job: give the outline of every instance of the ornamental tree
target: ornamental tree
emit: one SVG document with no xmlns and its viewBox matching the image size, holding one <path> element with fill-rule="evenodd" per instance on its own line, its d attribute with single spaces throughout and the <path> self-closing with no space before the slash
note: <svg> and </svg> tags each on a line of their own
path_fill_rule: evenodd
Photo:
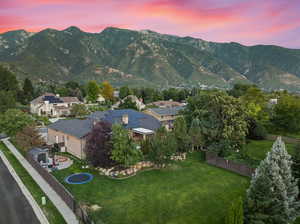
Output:
<svg viewBox="0 0 300 224">
<path fill-rule="evenodd" d="M 110 167 L 116 163 L 111 159 L 112 144 L 111 143 L 111 131 L 112 133 L 111 125 L 110 123 L 103 121 L 102 121 L 95 124 L 92 130 L 87 137 L 85 151 L 87 161 L 96 167 Z"/>
<path fill-rule="evenodd" d="M 292 164 L 291 156 L 287 153 L 284 142 L 279 137 L 274 144 L 271 151 L 267 155 L 267 157 L 260 164 L 252 178 L 250 187 L 247 191 L 247 195 L 245 203 L 245 213 L 246 223 L 272 223 L 276 224 L 289 223 L 293 223 L 300 214 L 300 203 L 298 199 L 299 188 L 298 190 L 297 182 L 293 176 L 291 168 Z"/>
<path fill-rule="evenodd" d="M 111 159 L 112 159 L 126 167 L 128 167 L 135 164 L 142 158 L 142 154 L 141 150 L 137 149 L 137 146 L 129 135 L 129 132 L 119 124 L 115 124 L 112 128 L 112 146 L 113 146 L 111 155 Z"/>
</svg>

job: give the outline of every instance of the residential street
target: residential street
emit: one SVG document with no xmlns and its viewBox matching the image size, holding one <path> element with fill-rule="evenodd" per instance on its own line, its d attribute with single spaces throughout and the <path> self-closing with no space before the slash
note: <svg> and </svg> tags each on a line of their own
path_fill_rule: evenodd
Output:
<svg viewBox="0 0 300 224">
<path fill-rule="evenodd" d="M 34 213 L 29 203 L 25 197 L 22 193 L 19 187 L 11 175 L 1 159 L 0 160 L 0 217 L 0 223 L 18 224 L 28 223 L 33 224 L 40 224 Z"/>
</svg>

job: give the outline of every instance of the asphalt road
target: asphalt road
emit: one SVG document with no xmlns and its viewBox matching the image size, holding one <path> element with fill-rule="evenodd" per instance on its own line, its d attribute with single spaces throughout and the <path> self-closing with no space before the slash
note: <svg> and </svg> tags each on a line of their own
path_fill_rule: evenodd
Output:
<svg viewBox="0 0 300 224">
<path fill-rule="evenodd" d="M 40 223 L 36 217 L 32 208 L 26 198 L 22 193 L 18 185 L 13 178 L 6 167 L 0 158 L 0 224 L 38 224 Z"/>
</svg>

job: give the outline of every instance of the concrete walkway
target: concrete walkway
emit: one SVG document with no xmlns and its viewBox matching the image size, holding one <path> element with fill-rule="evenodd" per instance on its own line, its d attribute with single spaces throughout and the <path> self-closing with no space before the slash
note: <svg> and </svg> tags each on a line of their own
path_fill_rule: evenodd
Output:
<svg viewBox="0 0 300 224">
<path fill-rule="evenodd" d="M 63 217 L 68 224 L 77 224 L 79 223 L 74 213 L 60 197 L 43 178 L 20 153 L 11 143 L 8 139 L 2 139 L 3 142 L 12 153 L 32 177 L 39 186 L 56 207 Z"/>
</svg>

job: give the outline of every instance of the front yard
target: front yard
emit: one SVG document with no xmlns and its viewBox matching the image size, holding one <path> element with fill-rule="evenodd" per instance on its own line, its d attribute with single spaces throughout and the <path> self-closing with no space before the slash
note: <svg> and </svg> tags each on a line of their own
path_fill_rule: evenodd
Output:
<svg viewBox="0 0 300 224">
<path fill-rule="evenodd" d="M 198 159 L 200 156 L 196 152 L 183 162 L 176 162 L 169 168 L 161 170 L 156 170 L 141 172 L 137 176 L 124 180 L 113 180 L 93 172 L 94 178 L 92 182 L 82 185 L 71 185 L 64 183 L 64 178 L 71 174 L 79 172 L 86 171 L 81 169 L 78 162 L 68 169 L 54 172 L 54 174 L 75 196 L 80 201 L 92 205 L 96 204 L 102 208 L 91 213 L 94 220 L 101 220 L 105 223 L 114 223 L 118 224 L 125 223 L 136 224 L 145 223 L 186 223 L 221 224 L 224 222 L 223 218 L 230 203 L 239 196 L 244 196 L 250 180 L 235 174 L 206 164 Z"/>
</svg>

